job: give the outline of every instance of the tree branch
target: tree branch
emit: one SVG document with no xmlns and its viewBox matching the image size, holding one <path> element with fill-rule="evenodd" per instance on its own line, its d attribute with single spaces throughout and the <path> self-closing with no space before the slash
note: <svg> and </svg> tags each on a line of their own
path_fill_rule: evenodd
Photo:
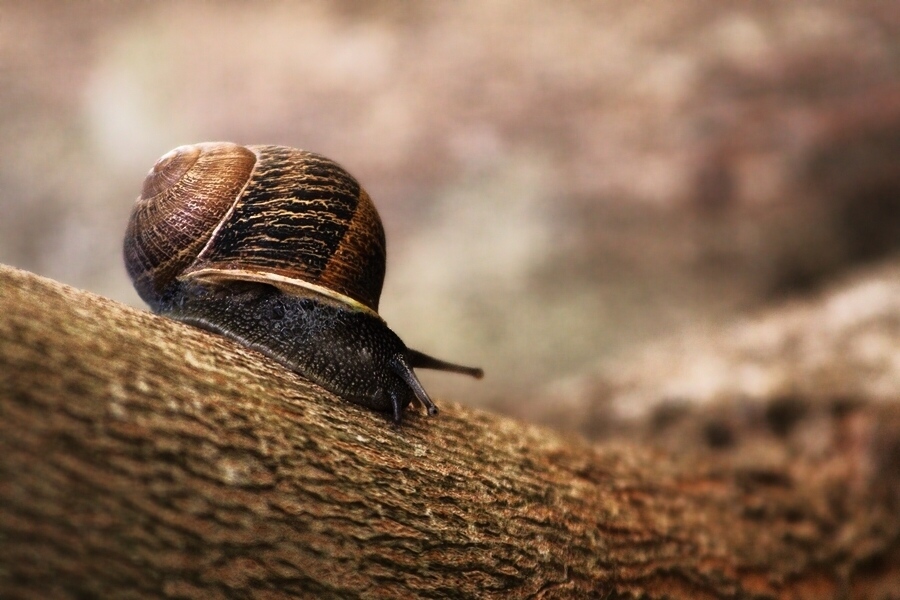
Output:
<svg viewBox="0 0 900 600">
<path fill-rule="evenodd" d="M 347 403 L 228 340 L 20 271 L 0 266 L 0 597 L 115 597 L 120 598 L 455 597 L 832 598 L 897 597 L 900 579 L 900 412 L 897 404 L 864 405 L 835 414 L 817 451 L 793 455 L 786 461 L 766 461 L 764 454 L 696 452 L 667 456 L 649 448 L 616 441 L 599 447 L 445 401 L 437 418 L 408 413 L 401 426 Z"/>
</svg>

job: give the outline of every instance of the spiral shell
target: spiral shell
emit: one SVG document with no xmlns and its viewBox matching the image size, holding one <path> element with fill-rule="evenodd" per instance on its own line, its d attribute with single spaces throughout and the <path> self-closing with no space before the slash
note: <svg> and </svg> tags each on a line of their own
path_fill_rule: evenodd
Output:
<svg viewBox="0 0 900 600">
<path fill-rule="evenodd" d="M 159 159 L 148 175 L 130 218 L 124 250 L 126 266 L 141 297 L 155 308 L 178 281 L 192 280 L 218 283 L 243 280 L 269 283 L 292 295 L 314 293 L 331 298 L 358 310 L 377 312 L 385 271 L 385 234 L 372 200 L 358 182 L 338 164 L 322 156 L 302 150 L 278 146 L 244 146 L 228 143 L 208 143 L 178 147 Z"/>
</svg>

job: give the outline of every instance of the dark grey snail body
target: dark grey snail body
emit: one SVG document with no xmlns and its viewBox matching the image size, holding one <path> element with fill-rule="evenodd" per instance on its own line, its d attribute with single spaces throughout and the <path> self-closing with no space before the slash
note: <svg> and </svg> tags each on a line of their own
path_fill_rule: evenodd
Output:
<svg viewBox="0 0 900 600">
<path fill-rule="evenodd" d="M 359 184 L 337 164 L 319 155 L 284 147 L 216 143 L 177 148 L 159 160 L 145 182 L 144 189 L 133 210 L 124 245 L 126 267 L 140 295 L 156 312 L 230 337 L 261 352 L 347 400 L 400 419 L 402 412 L 415 397 L 433 414 L 438 411 L 411 369 L 418 367 L 457 372 L 480 377 L 481 370 L 448 363 L 408 348 L 376 313 L 386 265 L 384 231 L 373 204 Z"/>
</svg>

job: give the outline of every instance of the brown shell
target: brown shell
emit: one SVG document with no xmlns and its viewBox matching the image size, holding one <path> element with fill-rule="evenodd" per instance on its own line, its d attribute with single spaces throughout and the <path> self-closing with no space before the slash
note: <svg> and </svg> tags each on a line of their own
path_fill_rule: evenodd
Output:
<svg viewBox="0 0 900 600">
<path fill-rule="evenodd" d="M 320 293 L 360 309 L 377 311 L 385 270 L 385 240 L 383 227 L 372 201 L 356 180 L 337 163 L 314 153 L 281 146 L 243 146 L 227 143 L 209 143 L 177 148 L 159 160 L 147 178 L 129 222 L 124 249 L 126 265 L 140 295 L 154 308 L 177 280 L 194 279 L 215 282 L 234 280 L 265 281 L 293 294 Z"/>
</svg>

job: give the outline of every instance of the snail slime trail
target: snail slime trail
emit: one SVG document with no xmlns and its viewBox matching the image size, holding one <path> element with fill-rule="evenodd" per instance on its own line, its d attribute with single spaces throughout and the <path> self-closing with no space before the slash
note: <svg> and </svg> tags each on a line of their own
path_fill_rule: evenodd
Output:
<svg viewBox="0 0 900 600">
<path fill-rule="evenodd" d="M 414 373 L 416 367 L 461 373 L 480 379 L 483 370 L 446 362 L 407 347 L 377 313 L 385 272 L 385 236 L 381 220 L 370 197 L 355 179 L 337 163 L 314 153 L 282 146 L 242 146 L 230 143 L 204 143 L 176 148 L 159 159 L 147 177 L 131 214 L 124 241 L 125 266 L 140 297 L 157 313 L 224 335 L 260 352 L 350 402 L 392 415 L 399 424 L 404 409 L 416 398 L 432 416 L 438 410 Z"/>
</svg>

